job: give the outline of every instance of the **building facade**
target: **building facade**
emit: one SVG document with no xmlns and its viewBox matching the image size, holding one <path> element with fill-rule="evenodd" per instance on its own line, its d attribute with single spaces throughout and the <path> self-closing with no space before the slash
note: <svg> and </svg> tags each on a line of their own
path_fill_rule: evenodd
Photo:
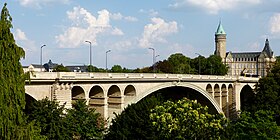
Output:
<svg viewBox="0 0 280 140">
<path fill-rule="evenodd" d="M 236 76 L 240 75 L 255 76 L 265 76 L 272 66 L 276 61 L 274 54 L 269 44 L 269 40 L 267 39 L 265 40 L 265 44 L 263 50 L 260 52 L 226 52 L 226 33 L 222 26 L 221 21 L 218 26 L 217 30 L 215 33 L 215 55 L 217 55 L 221 57 L 223 62 L 227 65 L 229 69 L 228 71 L 228 75 Z"/>
</svg>

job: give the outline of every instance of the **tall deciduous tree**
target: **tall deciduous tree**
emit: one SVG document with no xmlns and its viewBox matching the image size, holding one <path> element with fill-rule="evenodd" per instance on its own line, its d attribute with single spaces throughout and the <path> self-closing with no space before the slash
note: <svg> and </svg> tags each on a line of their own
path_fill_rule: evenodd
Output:
<svg viewBox="0 0 280 140">
<path fill-rule="evenodd" d="M 119 73 L 123 72 L 123 68 L 119 65 L 115 65 L 111 68 L 111 72 L 118 73 Z"/>
<path fill-rule="evenodd" d="M 68 139 L 72 139 L 71 134 L 68 128 L 66 128 L 65 116 L 64 112 L 65 110 L 64 106 L 59 106 L 58 102 L 54 101 L 50 101 L 47 97 L 45 99 L 33 102 L 31 104 L 29 108 L 28 116 L 28 120 L 31 121 L 35 121 L 37 126 L 41 128 L 41 135 L 46 136 L 48 140 L 49 139 L 62 139 L 66 140 Z"/>
<path fill-rule="evenodd" d="M 172 69 L 172 73 L 187 73 L 189 72 L 191 68 L 189 64 L 190 64 L 190 58 L 187 57 L 180 53 L 176 53 L 176 54 L 169 55 L 171 56 L 168 58 L 169 65 L 170 64 Z"/>
<path fill-rule="evenodd" d="M 277 126 L 274 116 L 274 113 L 270 111 L 259 110 L 258 112 L 252 113 L 246 112 L 242 112 L 238 120 L 232 122 L 227 126 L 226 131 L 227 132 L 224 138 L 224 139 L 243 140 L 248 139 L 255 140 L 259 140 L 280 139 L 280 126 Z"/>
<path fill-rule="evenodd" d="M 157 135 L 153 128 L 151 120 L 149 118 L 150 110 L 161 103 L 163 98 L 159 97 L 151 96 L 152 97 L 147 97 L 143 99 L 139 102 L 135 104 L 129 105 L 121 114 L 116 116 L 116 117 L 113 121 L 112 119 L 112 124 L 109 128 L 108 133 L 105 137 L 105 140 L 114 140 L 118 139 L 127 140 L 137 139 L 142 140 L 153 140 L 157 139 Z"/>
<path fill-rule="evenodd" d="M 73 105 L 73 108 L 68 110 L 67 112 L 68 112 L 65 119 L 66 119 L 67 125 L 67 129 L 69 129 L 71 133 L 72 138 L 75 139 L 87 140 L 90 139 L 101 139 L 103 138 L 104 124 L 103 118 L 101 118 L 100 114 L 95 112 L 95 109 L 89 108 L 88 107 L 85 102 L 86 101 L 81 100 L 77 100 Z"/>
<path fill-rule="evenodd" d="M 10 30 L 12 27 L 12 19 L 7 8 L 7 4 L 5 3 L 3 8 L 1 12 L 0 27 L 0 139 L 37 139 L 33 134 L 34 130 L 32 124 L 27 124 L 26 121 L 23 110 L 25 106 L 25 88 L 24 90 L 25 82 L 25 78 L 22 67 L 19 61 L 25 55 L 24 51 L 21 47 L 17 46 L 15 41 L 13 35 Z"/>
<path fill-rule="evenodd" d="M 224 64 L 223 65 L 222 58 L 220 56 L 214 55 L 210 55 L 207 59 L 206 68 L 205 66 L 204 74 L 213 75 L 226 75 L 228 71 L 228 67 Z"/>
<path fill-rule="evenodd" d="M 192 60 L 191 67 L 195 68 L 196 72 L 195 70 L 196 74 L 205 74 L 205 69 L 207 68 L 206 63 L 207 65 L 207 60 L 204 56 L 200 55 L 199 56 L 193 59 Z"/>
<path fill-rule="evenodd" d="M 156 129 L 156 133 L 158 134 L 159 139 L 220 139 L 222 134 L 224 133 L 224 126 L 226 123 L 226 119 L 222 117 L 224 116 L 219 114 L 215 115 L 208 114 L 208 108 L 201 105 L 195 101 L 191 101 L 185 98 L 175 102 L 167 101 L 162 105 L 156 106 L 152 111 L 150 115 L 153 125 Z"/>
<path fill-rule="evenodd" d="M 272 111 L 278 115 L 280 115 L 280 61 L 277 61 L 276 63 L 266 77 L 261 78 L 259 81 L 259 82 L 256 87 L 256 93 L 255 95 L 248 104 L 244 107 L 246 109 L 243 111 L 255 112 L 259 110 L 267 110 Z"/>
<path fill-rule="evenodd" d="M 164 60 L 162 61 L 160 61 L 156 63 L 156 67 L 157 71 L 165 73 L 171 73 L 172 71 L 172 67 L 170 63 L 168 62 L 170 61 Z"/>
</svg>

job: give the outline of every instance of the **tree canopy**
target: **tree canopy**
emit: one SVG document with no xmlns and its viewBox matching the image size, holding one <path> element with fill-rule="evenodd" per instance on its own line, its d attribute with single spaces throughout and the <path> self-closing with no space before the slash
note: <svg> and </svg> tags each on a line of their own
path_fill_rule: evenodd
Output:
<svg viewBox="0 0 280 140">
<path fill-rule="evenodd" d="M 123 72 L 123 68 L 119 65 L 115 65 L 111 68 L 111 72 L 119 73 Z"/>
<path fill-rule="evenodd" d="M 10 30 L 13 26 L 12 25 L 12 18 L 7 8 L 6 2 L 3 7 L 1 12 L 0 23 L 0 86 L 1 84 L 0 93 L 0 139 L 40 139 L 40 137 L 34 133 L 38 132 L 34 127 L 32 122 L 28 124 L 26 123 L 26 119 L 23 112 L 25 105 L 25 88 L 24 90 L 25 82 L 25 78 L 22 67 L 19 61 L 26 55 L 23 49 L 17 45 L 14 39 L 13 35 Z"/>
<path fill-rule="evenodd" d="M 89 108 L 84 100 L 78 100 L 73 104 L 73 108 L 72 109 L 68 109 L 66 117 L 67 127 L 73 136 L 73 138 L 82 139 L 82 140 L 93 139 L 101 139 L 103 138 L 104 124 L 103 117 L 102 119 L 100 114 L 95 112 L 95 109 L 91 108 Z"/>
<path fill-rule="evenodd" d="M 269 71 L 267 76 L 261 78 L 256 86 L 255 93 L 252 97 L 248 98 L 246 103 L 244 103 L 242 107 L 243 109 L 240 116 L 236 121 L 232 121 L 229 125 L 227 129 L 227 134 L 226 139 L 280 139 L 280 109 L 280 61 L 278 58 L 275 65 L 274 63 L 273 68 Z M 248 92 L 244 94 L 249 94 Z"/>
<path fill-rule="evenodd" d="M 191 101 L 186 98 L 184 98 L 176 102 L 168 101 L 161 105 L 156 106 L 151 112 L 150 117 L 158 135 L 159 139 L 220 139 L 222 134 L 224 133 L 224 126 L 226 123 L 226 119 L 222 117 L 224 116 L 219 114 L 215 115 L 208 114 L 208 109 L 206 106 L 204 107 L 195 101 Z"/>
<path fill-rule="evenodd" d="M 256 86 L 256 94 L 252 97 L 250 101 L 245 108 L 247 109 L 243 111 L 256 112 L 259 110 L 265 110 L 272 111 L 277 114 L 279 115 L 280 113 L 280 62 L 278 59 L 275 64 L 271 70 L 267 75 L 267 76 L 260 79 L 258 84 Z"/>
<path fill-rule="evenodd" d="M 234 121 L 233 121 L 229 124 L 228 125 L 226 129 L 226 135 L 224 135 L 224 139 L 257 139 L 267 140 L 270 139 L 280 139 L 280 126 L 277 125 L 274 115 L 274 113 L 270 111 L 259 110 L 258 112 L 252 113 L 244 111 L 240 115 L 238 120 Z"/>
<path fill-rule="evenodd" d="M 169 73 L 174 73 L 189 74 L 193 74 L 212 75 L 226 75 L 228 70 L 227 66 L 226 65 L 222 63 L 222 59 L 219 56 L 215 55 L 210 55 L 207 59 L 203 56 L 199 55 L 199 56 L 193 59 L 187 57 L 180 53 L 176 53 L 169 56 L 170 57 L 166 60 L 160 61 L 155 64 L 158 72 Z M 150 73 L 152 69 L 152 67 L 151 66 L 149 70 Z"/>
<path fill-rule="evenodd" d="M 73 103 L 73 108 L 69 109 L 65 109 L 63 104 L 61 107 L 56 101 L 51 101 L 47 98 L 33 102 L 30 106 L 28 112 L 28 121 L 35 121 L 38 128 L 41 128 L 41 135 L 48 139 L 52 140 L 54 139 L 61 140 L 84 139 L 102 139 L 104 130 L 104 123 L 103 118 L 101 118 L 99 113 L 96 113 L 94 109 L 89 109 L 84 100 L 78 100 Z"/>
<path fill-rule="evenodd" d="M 118 115 L 116 115 L 115 119 L 112 120 L 112 124 L 109 128 L 108 130 L 108 134 L 105 136 L 105 140 L 113 140 L 120 139 L 124 140 L 139 139 L 147 139 L 153 140 L 157 139 L 157 135 L 153 128 L 152 123 L 149 117 L 150 111 L 153 108 L 161 103 L 161 99 L 160 97 L 150 96 L 152 97 L 147 97 L 143 99 L 139 102 L 135 104 L 130 105 L 122 111 L 122 113 Z"/>
<path fill-rule="evenodd" d="M 59 64 L 61 65 L 58 65 L 54 67 L 53 72 L 70 72 L 70 70 L 66 67 L 62 65 L 64 64 Z"/>
<path fill-rule="evenodd" d="M 31 121 L 35 121 L 39 128 L 41 128 L 41 135 L 45 136 L 49 139 L 71 139 L 70 133 L 69 133 L 68 129 L 66 129 L 64 120 L 63 120 L 65 115 L 63 112 L 65 111 L 64 106 L 59 106 L 58 102 L 54 101 L 50 101 L 47 97 L 45 99 L 33 102 L 31 104 L 28 111 L 28 121 L 33 122 Z"/>
</svg>

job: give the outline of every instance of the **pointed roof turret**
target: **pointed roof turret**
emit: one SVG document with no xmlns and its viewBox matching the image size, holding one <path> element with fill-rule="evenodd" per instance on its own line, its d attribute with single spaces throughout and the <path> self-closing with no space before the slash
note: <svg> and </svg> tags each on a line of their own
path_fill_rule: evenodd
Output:
<svg viewBox="0 0 280 140">
<path fill-rule="evenodd" d="M 214 34 L 218 35 L 222 34 L 226 34 L 226 33 L 223 28 L 220 20 L 216 33 Z"/>
<path fill-rule="evenodd" d="M 265 45 L 263 51 L 264 52 L 271 58 L 273 56 L 273 52 L 271 48 L 270 47 L 268 37 L 265 42 Z"/>
</svg>

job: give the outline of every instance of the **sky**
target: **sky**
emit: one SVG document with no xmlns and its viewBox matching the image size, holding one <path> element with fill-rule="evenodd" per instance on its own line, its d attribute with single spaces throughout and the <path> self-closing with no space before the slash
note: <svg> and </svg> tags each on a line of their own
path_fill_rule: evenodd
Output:
<svg viewBox="0 0 280 140">
<path fill-rule="evenodd" d="M 220 20 L 227 35 L 227 51 L 238 52 L 251 52 L 262 51 L 266 38 L 269 38 L 271 48 L 276 56 L 280 56 L 280 0 L 1 0 L 0 5 L 3 6 L 5 2 L 13 19 L 13 26 L 12 31 L 17 44 L 25 50 L 25 58 L 21 60 L 22 66 L 27 66 L 31 64 L 40 64 L 41 52 L 42 49 L 42 60 L 44 64 L 50 60 L 54 63 L 66 65 L 88 65 L 90 62 L 90 44 L 84 41 L 90 41 L 92 45 L 92 64 L 100 68 L 105 68 L 106 64 L 106 51 L 111 50 L 107 55 L 107 59 L 108 69 L 117 64 L 129 69 L 140 68 L 153 65 L 153 50 L 148 48 L 154 48 L 157 61 L 166 59 L 172 54 L 177 53 L 181 53 L 188 57 L 193 58 L 200 54 L 206 57 L 213 54 L 215 48 L 214 39 L 214 35 Z M 46 46 L 41 49 L 42 44 Z"/>
</svg>

